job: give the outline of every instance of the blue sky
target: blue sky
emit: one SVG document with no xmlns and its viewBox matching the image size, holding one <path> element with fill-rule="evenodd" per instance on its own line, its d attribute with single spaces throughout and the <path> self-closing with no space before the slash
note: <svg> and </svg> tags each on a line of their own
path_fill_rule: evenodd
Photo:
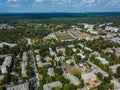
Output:
<svg viewBox="0 0 120 90">
<path fill-rule="evenodd" d="M 120 12 L 120 0 L 0 0 L 0 13 L 7 12 Z"/>
</svg>

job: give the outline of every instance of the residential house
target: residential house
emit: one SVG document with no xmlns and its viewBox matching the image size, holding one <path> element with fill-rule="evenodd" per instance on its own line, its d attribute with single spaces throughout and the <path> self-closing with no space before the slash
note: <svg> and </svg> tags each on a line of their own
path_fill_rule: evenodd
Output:
<svg viewBox="0 0 120 90">
<path fill-rule="evenodd" d="M 50 76 L 54 76 L 54 68 L 48 68 L 48 70 L 47 74 Z"/>
<path fill-rule="evenodd" d="M 62 89 L 62 83 L 59 81 L 55 81 L 57 82 L 54 82 L 43 85 L 43 90 L 53 90 L 53 88 L 57 87 L 61 87 Z"/>
<path fill-rule="evenodd" d="M 1 67 L 2 74 L 8 73 L 7 72 L 7 66 L 9 69 L 12 64 L 12 57 L 11 56 L 7 56 L 4 61 Z"/>
<path fill-rule="evenodd" d="M 57 46 L 56 49 L 57 53 L 58 52 L 60 51 L 65 52 L 65 47 L 63 46 Z"/>
<path fill-rule="evenodd" d="M 29 90 L 29 83 L 27 82 L 25 83 L 23 83 L 18 85 L 8 86 L 6 90 Z"/>
<path fill-rule="evenodd" d="M 84 81 L 84 83 L 89 83 L 93 82 L 97 80 L 97 76 L 93 73 L 91 72 L 89 73 L 84 73 L 82 74 L 82 78 Z"/>
</svg>

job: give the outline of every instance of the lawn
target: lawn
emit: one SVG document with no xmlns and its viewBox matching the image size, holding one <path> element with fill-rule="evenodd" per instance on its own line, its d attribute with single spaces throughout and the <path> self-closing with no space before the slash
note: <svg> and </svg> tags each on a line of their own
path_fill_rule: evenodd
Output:
<svg viewBox="0 0 120 90">
<path fill-rule="evenodd" d="M 68 34 L 64 32 L 61 33 L 57 33 L 56 35 L 60 40 L 71 39 L 73 38 Z"/>
</svg>

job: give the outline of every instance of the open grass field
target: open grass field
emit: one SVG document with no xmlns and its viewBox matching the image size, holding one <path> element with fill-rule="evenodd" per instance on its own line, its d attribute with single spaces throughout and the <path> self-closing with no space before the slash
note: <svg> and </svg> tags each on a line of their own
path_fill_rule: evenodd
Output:
<svg viewBox="0 0 120 90">
<path fill-rule="evenodd" d="M 70 31 L 73 33 L 81 39 L 86 39 L 86 37 L 90 37 L 90 35 L 86 33 L 81 32 L 77 30 L 76 31 L 74 30 Z"/>
<path fill-rule="evenodd" d="M 69 39 L 73 39 L 68 33 L 64 32 L 60 32 L 56 34 L 57 38 L 61 40 Z"/>
</svg>

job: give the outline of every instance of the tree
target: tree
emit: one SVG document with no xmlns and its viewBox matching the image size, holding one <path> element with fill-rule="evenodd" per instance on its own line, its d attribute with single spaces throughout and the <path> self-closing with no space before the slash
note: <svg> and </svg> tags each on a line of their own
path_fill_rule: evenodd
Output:
<svg viewBox="0 0 120 90">
<path fill-rule="evenodd" d="M 112 89 L 114 89 L 114 83 L 113 83 L 111 84 L 110 85 L 110 89 L 114 90 Z"/>
<path fill-rule="evenodd" d="M 120 74 L 120 66 L 118 67 L 117 68 L 117 74 Z"/>
<path fill-rule="evenodd" d="M 63 90 L 76 90 L 76 87 L 72 84 L 66 84 L 65 86 L 64 84 Z"/>
<path fill-rule="evenodd" d="M 48 76 L 45 78 L 46 83 L 48 83 L 52 82 L 52 77 Z"/>
<path fill-rule="evenodd" d="M 103 80 L 103 74 L 99 72 L 98 74 L 97 72 L 97 78 L 98 76 L 99 80 Z"/>
<path fill-rule="evenodd" d="M 93 88 L 93 87 L 89 89 L 91 90 L 96 90 Z"/>
<path fill-rule="evenodd" d="M 81 79 L 81 73 L 80 72 L 76 72 L 74 75 L 80 79 Z"/>
<path fill-rule="evenodd" d="M 104 77 L 104 82 L 106 83 L 110 83 L 111 81 L 110 77 Z"/>
<path fill-rule="evenodd" d="M 62 88 L 60 87 L 55 87 L 54 90 L 62 90 Z"/>
</svg>

